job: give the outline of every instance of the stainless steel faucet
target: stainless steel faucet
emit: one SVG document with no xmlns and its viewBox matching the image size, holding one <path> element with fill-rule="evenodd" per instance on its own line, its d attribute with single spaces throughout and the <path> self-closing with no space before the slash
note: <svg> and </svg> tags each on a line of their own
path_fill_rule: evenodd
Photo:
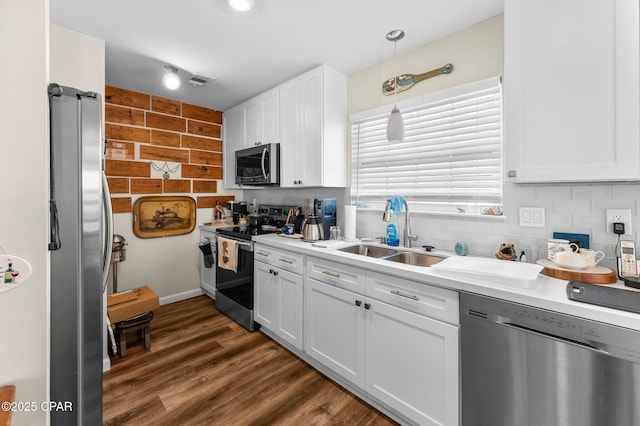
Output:
<svg viewBox="0 0 640 426">
<path fill-rule="evenodd" d="M 403 201 L 405 212 L 405 220 L 403 236 L 403 243 L 404 247 L 411 248 L 411 242 L 417 240 L 419 236 L 411 234 L 410 221 L 410 215 L 409 208 L 408 204 L 403 197 Z M 391 201 L 389 198 L 386 203 L 385 208 L 383 215 L 383 222 L 390 222 L 391 218 Z"/>
</svg>

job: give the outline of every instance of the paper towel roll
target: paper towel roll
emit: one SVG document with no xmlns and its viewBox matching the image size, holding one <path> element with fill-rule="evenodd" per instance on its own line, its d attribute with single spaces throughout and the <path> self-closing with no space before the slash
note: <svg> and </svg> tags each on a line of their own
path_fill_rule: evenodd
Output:
<svg viewBox="0 0 640 426">
<path fill-rule="evenodd" d="M 347 241 L 356 241 L 356 205 L 345 205 L 344 212 L 344 239 Z"/>
</svg>

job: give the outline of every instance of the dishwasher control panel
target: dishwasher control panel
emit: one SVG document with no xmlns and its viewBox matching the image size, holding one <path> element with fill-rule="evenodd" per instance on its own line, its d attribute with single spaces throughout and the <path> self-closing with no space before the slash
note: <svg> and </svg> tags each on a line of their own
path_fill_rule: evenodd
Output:
<svg viewBox="0 0 640 426">
<path fill-rule="evenodd" d="M 539 310 L 529 310 L 525 308 L 517 307 L 505 307 L 503 310 L 504 315 L 509 318 L 502 322 L 510 322 L 509 319 L 516 323 L 535 328 L 541 328 L 552 331 L 567 331 L 573 334 L 581 335 L 592 338 L 601 336 L 598 328 L 593 324 L 577 320 L 573 321 L 569 318 L 556 316 L 554 314 Z"/>
</svg>

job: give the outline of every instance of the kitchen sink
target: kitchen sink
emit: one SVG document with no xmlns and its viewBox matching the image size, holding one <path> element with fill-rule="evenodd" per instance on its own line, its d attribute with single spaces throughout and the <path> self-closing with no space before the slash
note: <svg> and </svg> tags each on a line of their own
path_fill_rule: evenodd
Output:
<svg viewBox="0 0 640 426">
<path fill-rule="evenodd" d="M 397 250 L 391 249 L 384 247 L 369 245 L 356 245 L 354 246 L 350 246 L 338 249 L 339 251 L 366 256 L 377 258 L 385 258 L 389 256 L 395 255 L 399 254 Z"/>
<path fill-rule="evenodd" d="M 418 253 L 412 252 L 400 252 L 396 254 L 385 258 L 385 260 L 388 260 L 401 263 L 419 266 L 429 267 L 445 259 L 445 257 L 427 254 Z"/>
</svg>

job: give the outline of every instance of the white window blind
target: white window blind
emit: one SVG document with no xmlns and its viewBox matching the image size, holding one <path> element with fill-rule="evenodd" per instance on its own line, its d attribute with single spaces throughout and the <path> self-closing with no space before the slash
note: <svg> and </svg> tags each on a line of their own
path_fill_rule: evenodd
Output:
<svg viewBox="0 0 640 426">
<path fill-rule="evenodd" d="M 405 123 L 405 141 L 391 143 L 386 140 L 386 127 L 391 107 L 378 108 L 353 115 L 351 121 L 352 161 L 352 180 L 351 189 L 352 199 L 362 206 L 374 206 L 393 195 L 403 195 L 417 210 L 434 210 L 457 211 L 460 207 L 469 213 L 480 213 L 484 207 L 502 205 L 502 92 L 500 79 L 497 77 L 429 94 L 398 104 Z"/>
</svg>

